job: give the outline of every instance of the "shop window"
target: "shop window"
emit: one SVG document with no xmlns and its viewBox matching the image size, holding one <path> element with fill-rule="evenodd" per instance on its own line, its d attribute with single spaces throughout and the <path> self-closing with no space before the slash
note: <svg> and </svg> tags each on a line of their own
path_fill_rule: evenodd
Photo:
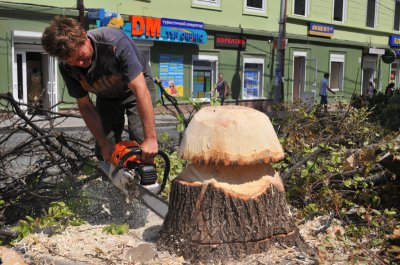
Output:
<svg viewBox="0 0 400 265">
<path fill-rule="evenodd" d="M 344 20 L 346 12 L 346 7 L 347 3 L 346 0 L 334 0 L 333 20 L 339 22 L 344 22 Z"/>
<path fill-rule="evenodd" d="M 208 55 L 203 56 L 194 56 L 192 63 L 193 70 L 192 89 L 192 98 L 210 98 L 210 95 L 213 85 L 216 81 L 216 74 L 217 56 L 206 56 Z"/>
<path fill-rule="evenodd" d="M 330 59 L 330 88 L 336 90 L 343 90 L 344 70 L 344 62 L 345 56 L 340 54 L 331 54 Z"/>
<path fill-rule="evenodd" d="M 375 28 L 376 24 L 377 8 L 377 1 L 379 0 L 367 0 L 367 10 L 366 23 L 366 27 Z"/>
<path fill-rule="evenodd" d="M 294 14 L 296 15 L 307 16 L 307 14 L 308 0 L 294 0 Z"/>
<path fill-rule="evenodd" d="M 192 3 L 196 5 L 201 5 L 213 7 L 220 7 L 220 0 L 192 0 Z"/>
<path fill-rule="evenodd" d="M 394 21 L 394 30 L 399 31 L 400 29 L 400 0 L 396 0 L 395 3 Z"/>
<path fill-rule="evenodd" d="M 263 98 L 263 78 L 264 60 L 256 58 L 245 58 L 244 61 L 243 91 L 242 94 L 243 99 L 248 99 Z"/>
<path fill-rule="evenodd" d="M 266 0 L 245 0 L 245 11 L 251 12 L 255 12 L 264 13 L 266 12 Z"/>
<path fill-rule="evenodd" d="M 389 83 L 391 82 L 395 83 L 395 87 L 399 87 L 400 82 L 400 69 L 399 60 L 396 60 L 394 64 L 393 62 L 391 65 L 390 75 L 390 79 Z"/>
</svg>

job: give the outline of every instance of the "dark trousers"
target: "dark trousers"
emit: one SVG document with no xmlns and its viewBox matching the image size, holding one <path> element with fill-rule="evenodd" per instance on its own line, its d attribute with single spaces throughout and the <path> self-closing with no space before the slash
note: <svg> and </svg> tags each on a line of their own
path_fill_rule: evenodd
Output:
<svg viewBox="0 0 400 265">
<path fill-rule="evenodd" d="M 125 113 L 128 121 L 128 130 L 129 140 L 134 140 L 141 144 L 144 139 L 143 125 L 137 109 L 137 102 L 133 92 L 129 91 L 126 97 L 115 99 L 111 99 L 97 96 L 96 101 L 96 108 L 100 116 L 102 123 L 104 133 L 111 144 L 115 144 L 122 141 L 122 135 L 125 124 Z M 146 79 L 147 86 L 150 92 L 152 99 L 153 107 L 155 103 L 155 89 L 154 82 Z M 101 151 L 96 142 L 96 156 L 101 159 Z"/>
</svg>

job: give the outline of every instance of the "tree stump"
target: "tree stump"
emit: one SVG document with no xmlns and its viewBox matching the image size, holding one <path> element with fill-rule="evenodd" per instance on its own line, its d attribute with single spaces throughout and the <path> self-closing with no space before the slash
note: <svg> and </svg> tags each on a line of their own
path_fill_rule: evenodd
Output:
<svg viewBox="0 0 400 265">
<path fill-rule="evenodd" d="M 172 183 L 169 201 L 169 210 L 162 227 L 158 241 L 160 248 L 184 257 L 192 261 L 215 262 L 233 259 L 239 260 L 247 255 L 267 251 L 270 245 L 276 242 L 289 246 L 295 246 L 304 251 L 312 251 L 302 238 L 293 222 L 285 197 L 284 188 L 279 173 L 275 172 L 269 162 L 283 159 L 283 151 L 271 123 L 266 115 L 253 109 L 236 106 L 205 107 L 196 114 L 186 130 L 179 154 L 182 158 L 192 161 Z"/>
</svg>

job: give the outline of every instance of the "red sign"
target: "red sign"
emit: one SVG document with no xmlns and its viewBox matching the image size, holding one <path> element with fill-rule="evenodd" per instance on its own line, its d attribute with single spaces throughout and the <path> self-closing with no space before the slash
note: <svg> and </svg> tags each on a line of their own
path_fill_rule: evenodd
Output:
<svg viewBox="0 0 400 265">
<path fill-rule="evenodd" d="M 246 47 L 247 39 L 244 37 L 237 36 L 233 35 L 217 34 L 215 36 L 215 48 L 226 48 L 245 49 Z"/>
<path fill-rule="evenodd" d="M 161 20 L 160 18 L 145 17 L 139 16 L 132 16 L 130 17 L 130 21 L 132 24 L 132 30 L 131 32 L 133 36 L 141 36 L 144 32 L 146 37 L 155 37 L 160 38 Z"/>
</svg>

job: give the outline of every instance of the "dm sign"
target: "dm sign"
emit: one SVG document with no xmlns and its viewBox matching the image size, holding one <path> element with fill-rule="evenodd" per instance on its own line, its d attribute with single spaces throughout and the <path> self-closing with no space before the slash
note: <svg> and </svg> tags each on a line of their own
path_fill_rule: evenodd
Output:
<svg viewBox="0 0 400 265">
<path fill-rule="evenodd" d="M 129 36 L 134 39 L 156 41 L 175 42 L 197 44 L 204 44 L 207 40 L 207 34 L 204 30 L 204 23 L 193 21 L 164 18 L 160 18 L 137 16 L 130 16 L 129 21 L 124 21 L 121 15 L 114 12 L 107 12 L 101 20 L 96 21 L 98 27 L 112 27 L 121 28 Z"/>
<path fill-rule="evenodd" d="M 176 42 L 198 44 L 204 44 L 207 40 L 207 34 L 204 30 L 204 24 L 201 22 L 164 18 L 159 18 L 136 16 L 131 16 L 129 22 L 126 22 L 123 28 L 126 33 L 134 39 L 149 40 L 157 41 Z"/>
<path fill-rule="evenodd" d="M 320 36 L 329 37 L 333 36 L 334 32 L 334 26 L 325 24 L 310 22 L 308 28 L 308 33 L 309 35 L 313 35 Z"/>
</svg>

